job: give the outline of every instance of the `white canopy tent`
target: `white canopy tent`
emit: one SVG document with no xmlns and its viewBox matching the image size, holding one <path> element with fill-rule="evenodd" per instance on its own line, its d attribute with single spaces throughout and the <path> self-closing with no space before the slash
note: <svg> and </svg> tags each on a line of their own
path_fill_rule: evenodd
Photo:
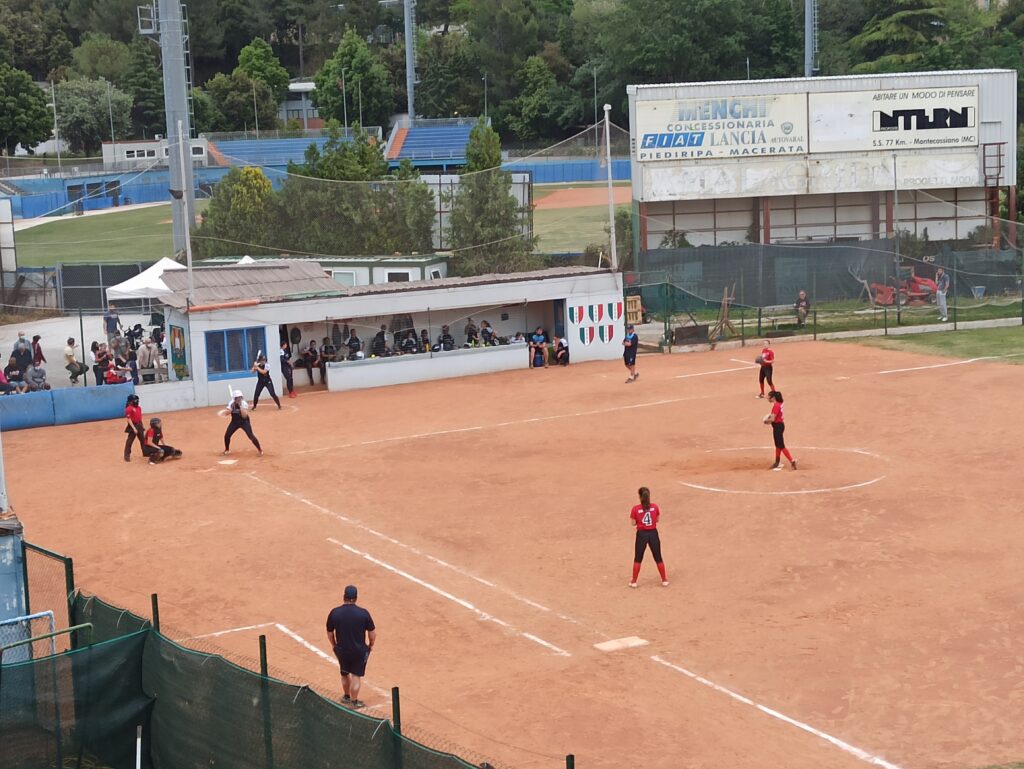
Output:
<svg viewBox="0 0 1024 769">
<path fill-rule="evenodd" d="M 164 271 L 186 269 L 183 265 L 165 257 L 137 275 L 121 283 L 106 289 L 107 301 L 112 302 L 122 300 L 157 298 L 173 293 L 161 280 Z"/>
</svg>

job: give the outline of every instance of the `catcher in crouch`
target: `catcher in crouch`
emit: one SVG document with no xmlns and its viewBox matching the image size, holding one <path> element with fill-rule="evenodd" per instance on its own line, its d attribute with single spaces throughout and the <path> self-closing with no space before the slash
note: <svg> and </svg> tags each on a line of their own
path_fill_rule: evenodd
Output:
<svg viewBox="0 0 1024 769">
<path fill-rule="evenodd" d="M 149 464 L 158 464 L 169 458 L 176 459 L 182 457 L 182 451 L 164 443 L 164 438 L 162 430 L 162 421 L 158 418 L 152 418 L 149 423 L 150 427 L 146 432 L 143 447 L 143 452 L 149 459 Z"/>
</svg>

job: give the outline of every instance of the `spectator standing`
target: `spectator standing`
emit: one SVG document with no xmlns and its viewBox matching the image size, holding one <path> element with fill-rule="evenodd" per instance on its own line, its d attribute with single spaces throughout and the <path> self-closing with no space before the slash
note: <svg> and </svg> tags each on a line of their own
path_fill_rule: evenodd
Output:
<svg viewBox="0 0 1024 769">
<path fill-rule="evenodd" d="M 939 320 L 943 322 L 947 321 L 948 316 L 947 295 L 950 285 L 950 277 L 945 272 L 943 268 L 939 267 L 936 271 L 935 277 L 936 289 L 936 300 L 939 311 Z"/>
<path fill-rule="evenodd" d="M 492 346 L 497 344 L 496 334 L 490 324 L 487 320 L 481 320 L 480 337 L 483 344 L 487 346 Z"/>
<path fill-rule="evenodd" d="M 347 356 L 348 360 L 357 360 L 363 357 L 361 353 L 363 345 L 361 340 L 357 336 L 356 330 L 352 328 L 349 335 L 346 345 L 348 352 Z"/>
<path fill-rule="evenodd" d="M 385 357 L 388 351 L 386 333 L 386 325 L 382 324 L 372 340 L 371 347 L 371 355 L 375 357 Z"/>
<path fill-rule="evenodd" d="M 466 336 L 466 344 L 474 347 L 480 345 L 480 334 L 477 326 L 471 317 L 469 317 L 464 328 L 464 332 Z"/>
<path fill-rule="evenodd" d="M 356 709 L 363 707 L 365 703 L 359 699 L 361 680 L 364 676 L 369 654 L 376 643 L 376 628 L 369 612 L 356 604 L 358 592 L 356 586 L 350 584 L 344 588 L 343 604 L 331 610 L 327 619 L 326 626 L 329 642 L 339 662 L 343 691 L 342 702 Z"/>
<path fill-rule="evenodd" d="M 156 371 L 160 363 L 159 349 L 156 345 L 151 336 L 146 336 L 137 353 L 137 363 L 138 367 L 142 372 L 142 382 L 148 382 L 159 381 L 159 377 Z M 150 369 L 154 369 L 154 373 L 145 373 Z"/>
<path fill-rule="evenodd" d="M 46 370 L 41 366 L 35 366 L 28 370 L 25 381 L 30 392 L 51 390 L 51 386 L 46 381 Z"/>
<path fill-rule="evenodd" d="M 290 347 L 287 342 L 282 342 L 280 352 L 280 363 L 282 374 L 285 380 L 286 387 L 288 391 L 288 397 L 293 398 L 297 397 L 294 387 L 293 374 L 293 368 L 291 362 L 291 354 Z"/>
<path fill-rule="evenodd" d="M 811 305 L 806 293 L 804 290 L 799 290 L 798 297 L 794 306 L 797 316 L 798 326 L 802 326 L 805 325 L 810 309 Z"/>
<path fill-rule="evenodd" d="M 121 327 L 121 323 L 118 312 L 114 303 L 109 303 L 107 312 L 103 316 L 104 331 L 106 335 L 108 344 L 113 342 L 114 337 L 118 335 Z"/>
<path fill-rule="evenodd" d="M 25 331 L 18 331 L 18 337 L 12 349 L 12 355 L 16 354 L 23 348 L 30 348 L 31 346 L 29 342 Z"/>
<path fill-rule="evenodd" d="M 71 384 L 76 385 L 79 377 L 85 375 L 89 368 L 84 363 L 77 361 L 75 350 L 76 346 L 75 339 L 69 337 L 64 352 L 65 368 L 69 371 Z"/>
<path fill-rule="evenodd" d="M 137 354 L 135 350 L 129 350 L 125 363 L 124 368 L 127 377 L 137 386 L 140 384 L 138 360 L 137 359 Z"/>
<path fill-rule="evenodd" d="M 47 362 L 40 343 L 41 337 L 40 335 L 34 335 L 31 342 L 32 358 L 32 364 L 35 368 Z"/>
<path fill-rule="evenodd" d="M 24 373 L 20 368 L 14 355 L 12 355 L 9 360 L 8 364 L 3 371 L 7 383 L 12 386 L 13 390 L 18 393 L 23 393 L 28 391 L 28 387 L 26 382 Z"/>
</svg>

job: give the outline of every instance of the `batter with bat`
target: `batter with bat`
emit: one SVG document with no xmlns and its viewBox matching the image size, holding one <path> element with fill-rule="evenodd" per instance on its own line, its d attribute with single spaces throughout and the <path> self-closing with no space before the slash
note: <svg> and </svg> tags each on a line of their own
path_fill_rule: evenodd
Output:
<svg viewBox="0 0 1024 769">
<path fill-rule="evenodd" d="M 279 410 L 282 408 L 281 403 L 276 393 L 265 355 L 260 350 L 251 370 L 257 375 L 257 383 L 253 397 L 252 410 L 256 410 L 260 396 L 265 389 L 276 403 Z"/>
<path fill-rule="evenodd" d="M 232 398 L 225 409 L 219 413 L 230 416 L 230 422 L 224 437 L 224 455 L 228 455 L 230 451 L 230 444 L 231 438 L 236 431 L 242 430 L 257 449 L 259 456 L 263 456 L 262 446 L 252 430 L 248 404 L 244 401 L 242 392 L 234 389 L 231 393 Z"/>
</svg>

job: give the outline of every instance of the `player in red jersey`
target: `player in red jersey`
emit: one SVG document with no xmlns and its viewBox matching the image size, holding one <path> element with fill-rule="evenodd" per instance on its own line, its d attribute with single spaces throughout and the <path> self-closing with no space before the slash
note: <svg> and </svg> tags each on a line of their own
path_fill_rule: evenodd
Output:
<svg viewBox="0 0 1024 769">
<path fill-rule="evenodd" d="M 635 551 L 632 575 L 629 587 L 637 588 L 637 580 L 646 549 L 649 545 L 662 581 L 662 586 L 669 586 L 662 557 L 660 540 L 657 528 L 657 524 L 660 517 L 660 509 L 650 501 L 650 490 L 646 487 L 641 487 L 638 491 L 641 503 L 633 507 L 630 514 L 631 523 L 636 527 Z"/>
<path fill-rule="evenodd" d="M 756 362 L 760 364 L 759 375 L 759 380 L 760 394 L 756 397 L 761 398 L 765 398 L 765 381 L 767 380 L 770 390 L 775 389 L 772 377 L 773 372 L 774 352 L 770 346 L 770 340 L 764 340 L 764 346 Z"/>
<path fill-rule="evenodd" d="M 780 470 L 780 454 L 784 454 L 794 470 L 797 470 L 797 463 L 785 446 L 784 435 L 785 430 L 782 392 L 771 390 L 768 394 L 769 402 L 773 404 L 771 413 L 765 417 L 765 423 L 772 426 L 775 449 L 775 463 L 768 469 L 775 470 Z"/>
</svg>

